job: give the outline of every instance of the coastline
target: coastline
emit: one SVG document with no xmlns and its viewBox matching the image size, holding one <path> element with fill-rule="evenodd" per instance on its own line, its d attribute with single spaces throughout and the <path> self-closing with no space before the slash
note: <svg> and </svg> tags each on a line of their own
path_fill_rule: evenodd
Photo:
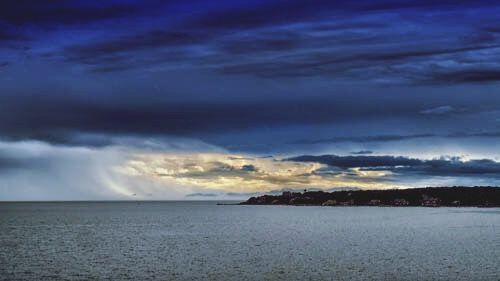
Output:
<svg viewBox="0 0 500 281">
<path fill-rule="evenodd" d="M 256 197 L 252 197 L 245 201 L 238 204 L 241 205 L 278 205 L 301 206 L 368 206 L 391 207 L 480 207 L 484 208 L 495 207 L 500 207 L 500 187 L 488 187 L 432 187 L 409 189 L 367 190 L 343 191 L 326 192 L 322 191 L 311 191 L 297 192 L 285 191 L 280 195 L 264 195 Z"/>
</svg>

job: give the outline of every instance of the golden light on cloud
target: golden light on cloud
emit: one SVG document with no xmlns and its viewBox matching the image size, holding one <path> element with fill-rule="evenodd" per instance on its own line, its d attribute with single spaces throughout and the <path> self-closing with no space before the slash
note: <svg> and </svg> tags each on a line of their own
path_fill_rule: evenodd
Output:
<svg viewBox="0 0 500 281">
<path fill-rule="evenodd" d="M 139 154 L 125 164 L 120 170 L 124 173 L 131 176 L 145 177 L 151 180 L 189 187 L 231 192 L 262 192 L 285 188 L 315 188 L 326 189 L 338 187 L 381 188 L 385 186 L 383 179 L 391 174 L 386 171 L 362 171 L 358 169 L 340 170 L 323 164 L 288 161 L 273 157 L 257 157 L 242 155 L 219 153 L 162 153 L 160 154 Z"/>
</svg>

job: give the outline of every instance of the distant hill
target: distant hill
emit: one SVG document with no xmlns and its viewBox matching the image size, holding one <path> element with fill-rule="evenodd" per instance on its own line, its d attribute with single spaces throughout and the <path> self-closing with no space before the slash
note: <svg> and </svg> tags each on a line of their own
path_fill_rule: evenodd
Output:
<svg viewBox="0 0 500 281">
<path fill-rule="evenodd" d="M 306 205 L 329 206 L 425 206 L 429 207 L 448 206 L 458 207 L 462 206 L 489 207 L 500 207 L 500 187 L 483 186 L 479 187 L 433 187 L 409 189 L 373 190 L 354 190 L 327 192 L 321 191 L 308 191 L 302 192 L 284 191 L 279 195 L 264 195 L 256 197 L 252 197 L 246 201 L 241 203 L 243 205 Z"/>
</svg>

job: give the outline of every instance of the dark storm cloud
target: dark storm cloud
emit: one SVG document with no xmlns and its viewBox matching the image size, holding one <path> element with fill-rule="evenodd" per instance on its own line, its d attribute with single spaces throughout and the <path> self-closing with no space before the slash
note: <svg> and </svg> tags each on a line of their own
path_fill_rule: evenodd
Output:
<svg viewBox="0 0 500 281">
<path fill-rule="evenodd" d="M 125 51 L 122 53 L 118 52 L 114 54 L 95 56 L 85 52 L 73 52 L 69 54 L 66 54 L 66 60 L 85 64 L 91 72 L 101 74 L 118 72 L 122 72 L 150 67 L 173 64 L 178 66 L 188 61 L 193 59 L 193 56 L 184 50 L 175 48 L 170 50 L 163 50 L 153 57 L 142 57 L 132 56 Z"/>
<path fill-rule="evenodd" d="M 496 138 L 499 137 L 500 139 L 500 131 L 496 131 L 492 132 L 485 132 L 470 134 L 470 136 L 483 137 L 492 137 Z"/>
<path fill-rule="evenodd" d="M 426 138 L 468 138 L 472 137 L 493 138 L 500 138 L 500 132 L 496 131 L 491 131 L 487 132 L 458 132 L 447 134 L 420 134 L 398 135 L 380 135 L 362 136 L 340 137 L 317 139 L 303 139 L 289 143 L 292 144 L 306 145 L 328 143 L 345 143 L 343 142 L 362 143 L 387 142 L 411 140 Z M 440 116 L 449 114 L 448 110 L 442 109 L 438 107 L 427 110 L 432 112 L 421 113 L 425 115 L 435 115 Z M 367 150 L 369 151 L 361 151 L 353 152 L 350 154 L 370 154 L 374 152 Z"/>
<path fill-rule="evenodd" d="M 269 1 L 265 4 L 258 4 L 252 7 L 251 5 L 242 5 L 241 7 L 207 15 L 193 21 L 193 25 L 207 28 L 226 29 L 246 29 L 304 20 L 316 17 L 319 15 L 333 15 L 341 13 L 347 14 L 364 12 L 385 11 L 409 9 L 420 9 L 425 10 L 462 7 L 467 6 L 488 6 L 498 4 L 493 1 L 483 1 L 480 3 L 471 0 L 451 1 L 446 0 L 434 1 L 423 0 L 421 1 L 380 1 L 376 2 L 372 1 L 322 0 L 313 0 L 307 1 L 294 0 L 290 1 Z"/>
<path fill-rule="evenodd" d="M 397 141 L 423 138 L 427 138 L 436 137 L 436 135 L 432 134 L 414 134 L 410 135 L 386 135 L 364 136 L 358 136 L 342 137 L 319 139 L 305 139 L 292 142 L 292 144 L 310 144 L 329 143 L 352 142 L 362 143 L 379 142 Z"/>
<path fill-rule="evenodd" d="M 483 68 L 479 68 L 463 70 L 459 70 L 441 73 L 434 73 L 427 81 L 427 82 L 443 84 L 444 83 L 448 84 L 451 83 L 480 83 L 495 82 L 500 81 L 500 68 L 491 68 L 485 67 Z"/>
<path fill-rule="evenodd" d="M 251 54 L 265 52 L 274 52 L 287 51 L 298 48 L 301 44 L 298 38 L 294 38 L 294 34 L 281 38 L 273 36 L 272 38 L 257 38 L 253 37 L 249 38 L 243 38 L 239 40 L 230 40 L 221 44 L 220 50 L 234 55 L 241 54 Z"/>
<path fill-rule="evenodd" d="M 440 1 L 426 0 L 409 1 L 399 0 L 394 0 L 396 1 L 391 1 L 367 2 L 369 3 L 366 7 L 367 10 L 387 10 L 410 9 L 427 9 L 440 8 L 438 9 L 447 8 L 463 8 L 471 6 L 486 6 L 495 5 L 498 3 L 493 0 L 481 1 L 479 4 L 477 1 L 469 0 L 438 0 Z"/>
<path fill-rule="evenodd" d="M 462 104 L 479 104 L 478 98 L 448 101 L 449 93 L 445 91 L 440 99 L 432 97 L 415 98 L 411 88 L 402 89 L 400 97 L 390 100 L 383 98 L 386 89 L 371 90 L 363 83 L 375 81 L 390 82 L 404 80 L 410 88 L 421 82 L 432 88 L 437 84 L 447 84 L 496 81 L 500 41 L 496 26 L 495 2 L 459 1 L 356 1 L 338 0 L 233 2 L 214 4 L 191 1 L 179 1 L 186 6 L 171 13 L 165 7 L 176 1 L 54 1 L 47 4 L 31 0 L 0 3 L 0 20 L 10 28 L 0 30 L 0 41 L 17 40 L 13 27 L 41 25 L 45 32 L 60 30 L 57 35 L 45 37 L 33 30 L 34 40 L 40 40 L 40 50 L 35 46 L 31 53 L 52 53 L 50 57 L 39 56 L 41 65 L 52 63 L 50 75 L 54 85 L 71 88 L 90 88 L 86 98 L 71 99 L 48 86 L 32 83 L 39 92 L 31 97 L 3 95 L 0 105 L 0 131 L 11 139 L 35 138 L 57 143 L 81 145 L 104 146 L 113 143 L 106 136 L 119 134 L 143 136 L 169 135 L 196 136 L 208 133 L 288 126 L 359 123 L 371 120 L 380 120 L 381 133 L 365 136 L 349 132 L 342 136 L 322 138 L 323 134 L 308 136 L 294 143 L 295 137 L 281 141 L 290 144 L 306 144 L 351 142 L 364 143 L 398 141 L 447 136 L 448 132 L 438 135 L 419 130 L 383 135 L 388 131 L 384 120 L 441 121 L 453 113 L 476 113 L 480 110 L 461 112 Z M 170 65 L 164 79 L 175 84 L 174 72 L 183 67 L 189 68 L 186 73 L 202 73 L 189 89 L 177 93 L 176 85 L 166 90 L 151 91 L 156 81 L 150 79 L 134 88 L 135 98 L 119 93 L 127 85 L 163 67 Z M 232 83 L 241 78 L 225 74 L 245 74 L 247 85 L 220 86 L 222 94 L 212 95 L 213 87 L 205 91 L 204 83 L 215 77 Z M 337 94 L 345 90 L 329 85 L 327 90 L 320 88 L 331 80 L 344 79 L 360 83 L 350 84 L 348 91 L 372 93 L 338 98 Z M 315 77 L 319 83 L 305 81 L 301 90 L 292 89 L 287 83 L 303 82 L 299 80 L 280 80 L 288 77 Z M 249 83 L 258 97 L 237 101 L 239 92 L 247 89 Z M 271 78 L 273 82 L 287 87 L 269 89 L 253 76 Z M 59 66 L 73 76 L 68 80 L 57 72 Z M 10 64 L 1 71 L 10 71 L 17 58 L 4 60 Z M 469 14 L 469 7 L 481 15 L 481 22 Z M 30 82 L 28 75 L 16 74 L 19 80 Z M 192 96 L 204 96 L 209 96 L 204 101 L 193 101 Z M 277 91 L 269 99 L 258 93 Z M 82 64 L 93 73 L 80 73 Z M 186 91 L 190 101 L 179 102 Z M 67 65 L 55 65 L 56 60 L 62 58 Z M 82 31 L 83 36 L 67 36 Z M 403 98 L 404 90 L 411 92 Z M 105 137 L 87 137 L 93 134 Z"/>
<path fill-rule="evenodd" d="M 6 173 L 11 172 L 17 170 L 17 171 L 25 169 L 34 169 L 50 165 L 50 160 L 45 157 L 41 157 L 35 153 L 31 154 L 29 153 L 19 153 L 19 149 L 15 152 L 9 150 L 8 146 L 2 139 L 0 142 L 0 174 L 4 172 Z"/>
<path fill-rule="evenodd" d="M 193 60 L 196 56 L 185 50 L 189 45 L 193 45 L 205 40 L 209 40 L 210 35 L 204 34 L 196 35 L 190 32 L 171 32 L 153 31 L 147 34 L 120 38 L 113 41 L 103 42 L 93 45 L 67 47 L 64 54 L 66 62 L 80 63 L 86 65 L 90 71 L 97 73 L 107 73 L 122 72 L 132 70 L 143 69 L 148 67 L 183 64 Z M 140 50 L 150 50 L 156 48 L 159 50 L 154 56 L 144 56 L 140 55 Z"/>
<path fill-rule="evenodd" d="M 74 0 L 54 0 L 49 2 L 45 1 L 31 0 L 17 0 L 15 1 L 1 1 L 0 6 L 0 22 L 6 22 L 17 25 L 23 25 L 28 24 L 32 25 L 41 24 L 58 24 L 62 23 L 66 24 L 81 23 L 85 23 L 93 21 L 113 18 L 128 15 L 137 9 L 132 6 L 124 4 L 116 4 L 111 2 L 107 5 L 104 3 L 99 4 Z"/>
<path fill-rule="evenodd" d="M 81 144 L 87 142 L 92 145 L 106 145 L 109 141 L 105 138 L 89 138 L 73 137 L 74 133 L 152 135 L 183 135 L 187 136 L 206 133 L 255 128 L 262 126 L 276 126 L 292 124 L 318 124 L 344 120 L 362 120 L 372 117 L 382 118 L 396 115 L 403 116 L 413 116 L 419 114 L 410 109 L 415 106 L 410 104 L 405 106 L 399 105 L 398 101 L 389 101 L 373 96 L 373 102 L 362 105 L 349 97 L 333 99 L 305 99 L 244 102 L 208 103 L 182 103 L 152 102 L 145 104 L 127 100 L 90 102 L 78 99 L 70 99 L 64 96 L 43 97 L 18 95 L 14 100 L 8 96 L 0 97 L 0 129 L 3 135 L 16 139 L 30 138 L 44 140 L 54 143 L 66 143 Z M 358 138 L 357 141 L 383 141 L 408 138 L 411 136 L 379 136 Z M 427 136 L 425 135 L 413 135 L 412 138 Z M 372 106 L 377 103 L 384 104 L 384 106 Z M 387 111 L 388 107 L 395 108 L 391 111 Z M 342 141 L 352 140 L 352 138 L 346 138 Z M 11 118 L 15 114 L 15 119 Z"/>
<path fill-rule="evenodd" d="M 247 36 L 234 35 L 229 36 L 225 33 L 204 30 L 184 31 L 172 31 L 166 30 L 151 30 L 145 33 L 81 45 L 66 47 L 65 56 L 67 60 L 89 64 L 97 64 L 110 71 L 119 71 L 139 68 L 150 65 L 151 61 L 141 59 L 141 50 L 152 49 L 186 48 L 197 44 L 210 51 L 210 55 L 201 56 L 190 51 L 184 53 L 177 61 L 214 69 L 219 72 L 227 74 L 248 74 L 269 78 L 331 75 L 351 79 L 383 74 L 396 75 L 399 69 L 373 69 L 363 74 L 359 73 L 360 69 L 369 69 L 378 66 L 386 66 L 424 58 L 432 62 L 434 56 L 456 55 L 465 56 L 468 52 L 481 51 L 498 48 L 498 45 L 486 44 L 476 44 L 467 46 L 444 48 L 440 46 L 429 46 L 425 49 L 408 46 L 403 46 L 405 50 L 376 49 L 364 47 L 360 44 L 386 43 L 392 41 L 390 32 L 386 29 L 385 33 L 348 32 L 333 35 L 327 34 L 311 36 L 307 34 L 310 30 L 295 29 L 284 32 L 254 32 Z M 446 82 L 446 74 L 436 74 L 430 79 L 422 73 L 407 73 L 408 78 L 435 83 Z M 343 46 L 349 49 L 345 50 L 324 50 L 324 46 Z M 155 65 L 176 62 L 160 60 L 154 60 Z M 133 64 L 119 64 L 131 58 L 137 59 Z M 352 27 L 344 24 L 343 29 L 358 28 L 357 23 L 353 23 Z M 458 82 L 472 82 L 457 77 Z M 254 57 L 240 57 L 243 55 L 254 55 Z M 365 30 L 371 30 L 379 27 L 374 26 Z M 271 57 L 263 54 L 275 53 Z M 162 57 L 161 53 L 156 55 Z"/>
<path fill-rule="evenodd" d="M 249 172 L 254 172 L 258 170 L 254 165 L 249 164 L 247 165 L 243 165 L 241 168 L 242 171 Z"/>
<path fill-rule="evenodd" d="M 287 23 L 312 17 L 318 13 L 325 7 L 331 7 L 335 5 L 348 5 L 349 1 L 310 1 L 309 4 L 303 1 L 270 1 L 265 4 L 260 3 L 254 6 L 250 5 L 235 8 L 223 11 L 211 13 L 200 17 L 192 21 L 189 26 L 194 27 L 212 29 L 248 29 L 283 23 Z"/>
<path fill-rule="evenodd" d="M 406 166 L 410 166 L 417 165 L 421 164 L 421 160 L 408 158 L 404 157 L 384 156 L 346 156 L 328 155 L 314 156 L 305 155 L 286 159 L 289 161 L 304 162 L 314 162 L 342 168 L 370 167 L 383 167 Z"/>
<path fill-rule="evenodd" d="M 450 159 L 424 160 L 420 165 L 404 167 L 395 167 L 391 169 L 396 172 L 409 172 L 428 175 L 443 176 L 450 176 L 490 175 L 495 177 L 499 177 L 500 169 L 500 163 L 489 159 L 485 159 L 462 161 L 459 159 Z"/>
<path fill-rule="evenodd" d="M 455 112 L 455 110 L 452 106 L 446 105 L 445 106 L 441 106 L 428 109 L 427 109 L 420 111 L 421 114 L 428 115 L 444 115 L 449 114 Z"/>
<path fill-rule="evenodd" d="M 17 159 L 4 155 L 2 154 L 4 154 L 1 150 L 0 153 L 0 173 L 23 166 L 21 162 Z"/>
<path fill-rule="evenodd" d="M 332 13 L 348 13 L 357 12 L 370 9 L 366 4 L 369 1 L 358 1 L 356 2 L 344 0 L 335 0 L 331 1 L 319 0 L 306 1 L 296 0 L 290 1 L 269 1 L 252 5 L 243 5 L 239 7 L 214 12 L 200 17 L 191 21 L 188 25 L 189 27 L 225 30 L 251 29 L 282 24 L 287 24 L 311 19 L 323 15 L 332 15 Z"/>
<path fill-rule="evenodd" d="M 458 132 L 447 135 L 446 137 L 451 138 L 463 138 L 474 137 L 493 138 L 500 138 L 500 131 L 487 131 L 483 132 Z"/>
<path fill-rule="evenodd" d="M 256 54 L 264 52 L 281 52 L 307 48 L 312 46 L 319 47 L 328 44 L 369 43 L 378 37 L 373 35 L 357 38 L 347 35 L 326 36 L 319 38 L 308 36 L 301 30 L 288 29 L 284 31 L 274 30 L 246 30 L 239 33 L 230 32 L 223 30 L 210 30 L 205 27 L 191 28 L 178 24 L 180 26 L 166 26 L 161 29 L 150 30 L 137 34 L 108 39 L 101 41 L 66 47 L 66 56 L 77 61 L 79 57 L 85 58 L 90 57 L 104 59 L 103 63 L 110 63 L 106 59 L 113 55 L 134 52 L 146 49 L 180 47 L 187 47 L 195 45 L 200 45 L 215 53 L 210 58 L 215 58 L 219 63 L 224 61 L 223 57 L 228 57 L 246 54 Z M 328 25 L 328 29 L 343 30 L 349 30 L 355 28 L 377 28 L 385 25 L 376 22 L 354 22 L 341 24 L 333 23 Z M 324 23 L 319 23 L 311 28 L 327 28 Z M 207 43 L 214 43 L 213 46 Z M 204 62 L 200 60 L 194 62 Z"/>
<path fill-rule="evenodd" d="M 333 98 L 302 98 L 281 100 L 249 101 L 227 101 L 223 103 L 207 102 L 170 102 L 158 99 L 147 93 L 141 94 L 149 101 L 145 103 L 123 95 L 121 99 L 95 99 L 91 102 L 87 99 L 70 98 L 66 93 L 54 94 L 48 96 L 30 95 L 0 96 L 0 128 L 3 136 L 14 140 L 23 139 L 38 139 L 57 144 L 104 146 L 113 144 L 112 136 L 121 135 L 146 136 L 163 136 L 167 135 L 201 137 L 205 134 L 256 129 L 263 127 L 276 127 L 292 125 L 315 125 L 369 120 L 374 119 L 394 118 L 427 119 L 427 114 L 420 113 L 425 110 L 440 111 L 420 101 L 409 102 L 400 96 L 384 97 L 379 95 L 363 96 L 363 103 L 359 102 L 358 96 L 346 95 Z M 308 145 L 326 143 L 367 143 L 401 141 L 438 137 L 456 138 L 471 137 L 496 137 L 495 132 L 487 131 L 478 132 L 462 132 L 458 135 L 445 132 L 441 134 L 429 133 L 349 135 L 319 138 L 315 135 L 306 136 L 299 140 L 285 139 L 281 142 L 288 144 Z M 438 115 L 434 118 L 446 118 L 446 116 Z"/>
<path fill-rule="evenodd" d="M 255 0 L 251 1 L 155 0 L 19 0 L 0 2 L 0 166 L 2 186 L 24 184 L 29 188 L 11 191 L 22 195 L 38 184 L 46 186 L 52 195 L 72 189 L 67 186 L 80 185 L 79 189 L 106 190 L 108 170 L 122 162 L 130 152 L 197 152 L 215 151 L 288 155 L 326 153 L 347 154 L 294 157 L 290 161 L 323 163 L 319 169 L 307 175 L 315 177 L 345 177 L 356 181 L 387 182 L 398 179 L 408 182 L 433 176 L 458 177 L 469 176 L 475 183 L 500 179 L 499 163 L 489 159 L 467 161 L 457 158 L 427 160 L 393 156 L 375 156 L 382 152 L 406 155 L 453 153 L 498 157 L 494 147 L 487 149 L 500 138 L 497 88 L 492 84 L 500 81 L 500 5 L 499 1 L 455 0 L 359 0 Z M 202 174 L 194 169 L 188 176 L 209 181 L 221 175 L 260 180 L 265 168 L 258 165 L 233 166 L 214 161 Z M 264 179 L 281 187 L 290 183 L 288 179 L 263 175 Z M 210 190 L 200 189 L 192 196 L 209 197 Z M 282 165 L 281 159 L 273 158 L 270 162 Z M 101 183 L 93 183 L 101 174 L 104 178 Z M 385 173 L 361 173 L 364 171 L 389 171 Z M 219 196 L 232 196 L 221 192 L 214 192 Z M 114 186 L 127 186 L 118 180 Z M 7 173 L 15 176 L 5 180 Z"/>
<path fill-rule="evenodd" d="M 351 154 L 356 155 L 360 155 L 373 154 L 373 151 L 369 150 L 361 150 L 359 151 L 355 151 L 351 152 Z"/>
<path fill-rule="evenodd" d="M 494 2 L 456 1 L 347 1 L 318 1 L 272 1 L 249 3 L 235 3 L 215 9 L 208 9 L 193 16 L 184 11 L 178 21 L 133 35 L 119 37 L 113 36 L 67 47 L 63 56 L 70 62 L 90 64 L 90 70 L 103 73 L 140 69 L 147 67 L 183 64 L 197 68 L 213 70 L 223 74 L 242 74 L 268 78 L 310 77 L 323 76 L 353 80 L 359 79 L 370 80 L 382 79 L 390 82 L 435 83 L 442 84 L 496 81 L 497 75 L 479 65 L 483 60 L 494 61 L 498 56 L 492 52 L 500 46 L 498 38 L 492 29 L 489 18 L 485 18 L 483 23 L 464 23 L 455 26 L 451 25 L 466 9 L 473 8 L 483 9 L 496 6 Z M 477 67 L 476 73 L 462 73 L 460 66 L 442 66 L 436 72 L 436 64 L 451 61 L 468 61 L 468 65 Z M 149 59 L 144 57 L 162 58 L 161 52 L 172 48 L 181 49 L 185 52 L 176 59 Z M 415 20 L 414 15 L 427 15 L 436 20 L 435 24 Z M 429 37 L 439 39 L 429 43 Z M 196 2 L 189 3 L 196 8 Z M 432 14 L 438 11 L 442 16 Z M 441 28 L 432 28 L 437 24 Z M 489 53 L 477 56 L 481 52 Z"/>
<path fill-rule="evenodd" d="M 266 59 L 261 61 L 245 63 L 238 63 L 222 66 L 218 71 L 228 74 L 250 74 L 261 77 L 272 78 L 325 76 L 335 76 L 339 78 L 356 79 L 362 78 L 366 79 L 379 78 L 385 74 L 387 78 L 403 78 L 418 82 L 446 83 L 459 82 L 490 81 L 496 79 L 496 74 L 488 71 L 473 73 L 463 73 L 462 77 L 457 73 L 458 77 L 454 78 L 452 73 L 448 74 L 434 74 L 433 78 L 427 78 L 427 69 L 420 71 L 405 72 L 401 76 L 401 69 L 391 68 L 391 65 L 397 66 L 398 63 L 410 63 L 416 59 L 426 59 L 428 63 L 435 63 L 433 57 L 437 56 L 452 55 L 500 47 L 496 46 L 477 46 L 450 48 L 437 47 L 426 50 L 412 50 L 407 48 L 403 51 L 397 50 L 378 50 L 368 49 L 364 50 L 353 46 L 349 53 L 334 51 L 322 51 L 312 50 L 305 55 L 301 54 L 292 54 L 272 60 Z M 365 41 L 358 44 L 370 43 Z"/>
<path fill-rule="evenodd" d="M 0 43 L 7 43 L 15 41 L 23 41 L 27 39 L 27 37 L 16 32 L 14 30 L 10 30 L 7 26 L 4 26 L 0 25 Z M 1 44 L 0 46 L 1 48 Z"/>
<path fill-rule="evenodd" d="M 464 161 L 457 157 L 426 160 L 405 157 L 387 156 L 348 156 L 326 155 L 314 156 L 308 155 L 304 155 L 286 159 L 286 161 L 307 162 L 321 163 L 330 166 L 344 169 L 355 168 L 363 168 L 360 170 L 372 171 L 376 170 L 385 171 L 391 171 L 407 177 L 411 174 L 433 176 L 453 177 L 462 176 L 482 176 L 487 175 L 491 177 L 500 177 L 500 163 L 489 159 L 480 159 Z"/>
<path fill-rule="evenodd" d="M 123 53 L 151 48 L 183 46 L 191 45 L 206 41 L 210 37 L 205 33 L 174 31 L 166 31 L 156 30 L 154 31 L 150 31 L 144 34 L 140 34 L 133 36 L 127 36 L 86 46 L 79 46 L 69 47 L 66 49 L 69 59 L 84 62 L 97 59 L 103 63 L 113 62 L 113 60 L 119 61 L 121 59 L 116 55 Z M 111 58 L 107 56 L 112 55 Z"/>
<path fill-rule="evenodd" d="M 500 22 L 497 22 L 493 24 L 489 24 L 485 26 L 483 26 L 483 31 L 487 33 L 491 33 L 488 35 L 500 33 L 500 29 L 499 24 Z"/>
</svg>

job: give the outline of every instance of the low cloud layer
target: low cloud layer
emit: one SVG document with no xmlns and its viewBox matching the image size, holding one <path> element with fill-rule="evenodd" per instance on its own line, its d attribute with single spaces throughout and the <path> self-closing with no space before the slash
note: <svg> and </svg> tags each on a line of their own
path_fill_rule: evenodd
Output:
<svg viewBox="0 0 500 281">
<path fill-rule="evenodd" d="M 451 106 L 438 106 L 440 107 L 430 108 L 432 109 L 427 109 L 420 111 L 421 114 L 428 115 L 442 115 L 449 114 L 455 111 L 455 109 Z"/>
<path fill-rule="evenodd" d="M 167 185 L 128 176 L 121 172 L 122 166 L 139 153 L 154 153 L 158 151 L 172 151 L 181 152 L 185 150 L 194 151 L 218 151 L 212 146 L 191 140 L 181 139 L 171 139 L 149 140 L 129 138 L 114 140 L 115 144 L 103 147 L 93 147 L 54 145 L 37 141 L 26 141 L 12 142 L 0 141 L 0 201 L 9 200 L 112 200 L 135 199 L 182 199 L 185 195 L 197 191 L 187 186 Z"/>
<path fill-rule="evenodd" d="M 345 187 L 370 189 L 375 188 L 417 187 L 430 177 L 435 177 L 440 184 L 444 179 L 449 184 L 460 184 L 474 179 L 480 179 L 481 184 L 485 178 L 492 182 L 499 182 L 500 163 L 490 159 L 472 160 L 466 160 L 456 157 L 444 157 L 437 159 L 426 160 L 399 156 L 344 156 L 330 155 L 316 156 L 299 156 L 290 158 L 268 157 L 264 158 L 245 155 L 221 154 L 147 154 L 139 155 L 125 165 L 124 172 L 129 175 L 142 177 L 152 180 L 168 182 L 221 192 L 269 192 L 273 190 L 287 188 L 314 188 L 327 189 Z M 209 192 L 210 196 L 217 193 Z"/>
<path fill-rule="evenodd" d="M 360 171 L 386 171 L 403 176 L 411 177 L 413 175 L 423 176 L 458 177 L 489 177 L 497 181 L 500 179 L 500 162 L 489 159 L 478 159 L 464 160 L 459 157 L 443 157 L 436 159 L 425 160 L 400 156 L 399 157 L 391 156 L 349 156 L 324 155 L 320 156 L 300 156 L 286 159 L 293 162 L 319 163 L 328 165 L 329 167 L 346 169 L 355 168 L 360 168 Z"/>
<path fill-rule="evenodd" d="M 114 167 L 122 162 L 125 158 L 123 153 L 115 149 L 97 150 L 80 147 L 56 147 L 40 142 L 0 142 L 0 200 L 40 200 L 95 199 L 128 198 L 128 194 L 123 193 L 118 179 L 113 171 Z"/>
<path fill-rule="evenodd" d="M 306 189 L 315 190 L 359 189 L 379 189 L 401 187 L 418 187 L 429 185 L 429 179 L 435 185 L 493 185 L 500 182 L 500 163 L 490 159 L 466 160 L 456 157 L 446 157 L 435 159 L 420 159 L 401 156 L 352 155 L 348 156 L 329 155 L 315 156 L 306 155 L 289 158 L 274 156 L 262 157 L 253 155 L 228 153 L 209 144 L 174 140 L 128 141 L 108 146 L 91 148 L 72 146 L 57 146 L 35 141 L 11 142 L 0 142 L 0 200 L 91 200 L 114 199 L 235 199 L 263 193 Z"/>
</svg>

